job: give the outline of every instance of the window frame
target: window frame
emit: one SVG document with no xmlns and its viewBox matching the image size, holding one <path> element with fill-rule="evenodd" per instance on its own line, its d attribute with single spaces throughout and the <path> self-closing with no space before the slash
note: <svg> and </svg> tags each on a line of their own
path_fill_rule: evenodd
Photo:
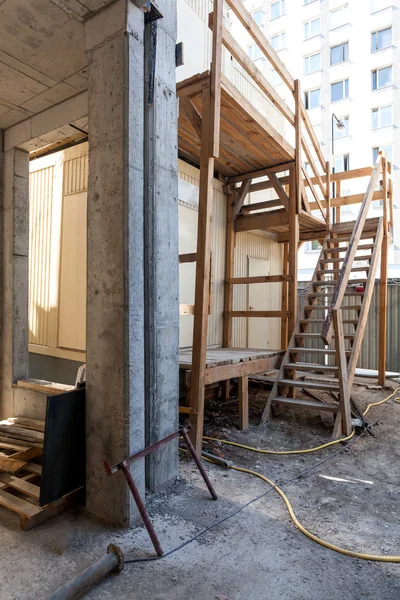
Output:
<svg viewBox="0 0 400 600">
<path fill-rule="evenodd" d="M 371 91 L 375 91 L 387 88 L 393 85 L 393 65 L 387 65 L 389 66 L 382 67 L 378 67 L 372 70 L 371 73 Z M 389 68 L 391 72 L 390 75 L 390 82 L 384 85 L 378 85 L 379 81 L 379 72 L 385 70 Z M 374 74 L 376 74 L 376 87 L 374 87 Z"/>
<path fill-rule="evenodd" d="M 321 51 L 318 51 L 303 57 L 303 63 L 304 75 L 308 75 L 316 72 L 321 71 Z M 316 69 L 307 71 L 306 66 L 306 61 L 308 61 L 309 66 L 311 63 L 311 59 L 316 56 L 319 56 L 319 67 Z"/>
<path fill-rule="evenodd" d="M 348 10 L 349 6 L 348 3 L 346 3 L 339 7 L 337 7 L 329 11 L 329 30 L 332 30 L 337 29 L 344 26 L 349 23 L 348 19 L 347 21 L 345 20 L 344 22 L 337 25 L 332 26 L 332 14 L 347 10 Z"/>
<path fill-rule="evenodd" d="M 303 22 L 304 40 L 305 41 L 321 35 L 321 18 L 322 17 L 318 16 L 316 17 Z M 311 24 L 316 21 L 319 21 L 319 29 L 318 33 L 312 33 L 311 30 Z M 306 25 L 309 25 L 309 27 L 311 34 L 308 36 L 306 36 Z"/>
<path fill-rule="evenodd" d="M 275 51 L 276 52 L 278 52 L 284 49 L 286 49 L 286 31 L 284 30 L 279 33 L 272 35 L 269 40 L 272 47 Z M 278 49 L 274 48 L 272 40 L 278 38 L 279 38 L 280 43 L 281 45 Z M 282 35 L 284 39 L 283 44 L 282 43 Z"/>
<path fill-rule="evenodd" d="M 331 82 L 331 90 L 330 99 L 331 103 L 334 103 L 339 102 L 345 100 L 349 98 L 349 77 L 345 78 L 345 79 L 333 82 Z M 335 85 L 342 83 L 342 90 L 344 93 L 343 97 L 335 100 L 332 99 L 332 87 Z M 347 96 L 346 93 L 346 81 L 347 83 Z"/>
<path fill-rule="evenodd" d="M 262 22 L 262 18 L 264 14 L 264 12 L 262 8 L 257 8 L 259 9 L 254 10 L 250 13 L 253 20 L 260 29 L 264 28 L 264 24 Z M 261 13 L 261 22 L 262 23 L 258 24 L 253 15 L 257 13 Z"/>
<path fill-rule="evenodd" d="M 393 127 L 393 104 L 388 104 L 390 105 L 386 105 L 378 107 L 372 109 L 372 123 L 371 127 L 373 131 L 387 127 Z M 382 125 L 381 122 L 381 113 L 382 109 L 386 109 L 388 108 L 392 109 L 391 110 L 391 122 L 390 124 Z M 378 124 L 375 128 L 374 126 L 374 113 L 377 112 L 378 114 Z"/>
<path fill-rule="evenodd" d="M 389 27 L 385 27 L 371 32 L 371 53 L 375 53 L 393 46 L 393 27 L 391 24 Z M 388 31 L 389 29 L 391 33 L 390 38 L 390 42 L 391 43 L 386 46 L 373 48 L 373 36 L 377 34 L 377 41 L 379 41 L 379 33 L 381 33 L 384 31 Z"/>
<path fill-rule="evenodd" d="M 270 21 L 274 20 L 286 14 L 285 9 L 286 11 L 285 0 L 276 0 L 272 2 L 271 1 L 269 13 Z M 279 14 L 275 16 L 272 16 L 272 6 L 276 6 L 274 5 L 278 5 L 280 6 L 279 10 Z"/>
<path fill-rule="evenodd" d="M 349 41 L 347 41 L 335 45 L 330 47 L 330 66 L 335 66 L 339 64 L 341 64 L 348 61 L 349 59 Z M 342 47 L 342 60 L 340 60 L 336 62 L 332 62 L 332 51 L 341 47 Z"/>
<path fill-rule="evenodd" d="M 313 110 L 313 109 L 321 107 L 321 87 L 317 87 L 309 90 L 304 91 L 305 98 L 304 96 L 304 102 L 306 110 Z M 314 106 L 310 106 L 310 98 L 312 93 L 315 93 L 313 92 L 318 92 L 318 99 L 319 103 L 318 104 Z"/>
<path fill-rule="evenodd" d="M 250 44 L 247 48 L 248 52 L 247 52 L 250 59 L 253 62 L 260 59 L 264 57 L 264 55 L 258 45 L 259 44 L 254 43 L 252 44 Z M 250 49 L 253 49 L 256 48 L 256 54 L 258 51 L 260 55 L 253 58 L 252 53 L 251 51 L 250 53 Z"/>
<path fill-rule="evenodd" d="M 349 151 L 339 155 L 334 156 L 333 159 L 333 164 L 334 172 L 337 173 L 345 172 L 350 170 L 350 155 Z M 342 158 L 343 160 L 343 170 L 337 171 L 335 165 L 335 159 L 337 159 L 338 158 Z"/>
</svg>

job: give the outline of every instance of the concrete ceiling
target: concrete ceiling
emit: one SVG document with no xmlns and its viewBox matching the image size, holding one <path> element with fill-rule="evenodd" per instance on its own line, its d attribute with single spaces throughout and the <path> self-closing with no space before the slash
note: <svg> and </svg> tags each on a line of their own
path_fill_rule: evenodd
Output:
<svg viewBox="0 0 400 600">
<path fill-rule="evenodd" d="M 0 0 L 0 128 L 4 129 L 87 89 L 87 79 L 84 32 L 84 21 L 93 14 L 114 0 Z"/>
</svg>

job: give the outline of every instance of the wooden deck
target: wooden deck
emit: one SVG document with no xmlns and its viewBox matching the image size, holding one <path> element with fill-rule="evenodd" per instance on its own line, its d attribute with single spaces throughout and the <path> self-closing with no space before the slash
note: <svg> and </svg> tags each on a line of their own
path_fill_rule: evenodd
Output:
<svg viewBox="0 0 400 600">
<path fill-rule="evenodd" d="M 254 172 L 267 167 L 272 167 L 294 161 L 294 149 L 272 126 L 236 88 L 227 78 L 222 75 L 221 80 L 220 152 L 215 161 L 215 168 L 222 176 L 229 177 Z M 180 157 L 200 166 L 201 136 L 201 127 L 203 112 L 202 94 L 204 89 L 210 87 L 211 79 L 209 70 L 177 84 L 177 94 L 180 99 L 180 103 L 178 127 L 178 149 Z M 186 108 L 184 98 L 189 99 L 197 112 L 193 116 L 193 107 Z M 191 118 L 188 118 L 188 110 L 191 110 Z"/>
</svg>

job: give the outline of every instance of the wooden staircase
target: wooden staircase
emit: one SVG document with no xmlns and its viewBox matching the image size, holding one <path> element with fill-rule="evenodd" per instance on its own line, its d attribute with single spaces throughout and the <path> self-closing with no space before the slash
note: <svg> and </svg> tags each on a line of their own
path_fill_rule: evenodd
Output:
<svg viewBox="0 0 400 600">
<path fill-rule="evenodd" d="M 269 418 L 272 405 L 279 404 L 335 413 L 334 437 L 350 434 L 352 429 L 351 418 L 350 397 L 355 371 L 368 316 L 380 254 L 385 232 L 385 218 L 367 219 L 368 209 L 381 172 L 381 156 L 379 156 L 373 172 L 356 222 L 333 225 L 326 235 L 312 279 L 306 295 L 306 299 L 295 326 L 274 385 L 267 402 L 262 418 L 263 423 Z M 328 402 L 317 397 L 319 392 L 328 392 L 331 397 Z M 295 397 L 298 390 L 303 390 L 308 399 Z M 303 380 L 315 374 L 315 380 Z"/>
</svg>

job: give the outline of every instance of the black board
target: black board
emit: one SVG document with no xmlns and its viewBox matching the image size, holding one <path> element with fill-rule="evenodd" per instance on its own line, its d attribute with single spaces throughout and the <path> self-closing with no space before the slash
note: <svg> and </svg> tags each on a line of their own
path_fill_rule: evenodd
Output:
<svg viewBox="0 0 400 600">
<path fill-rule="evenodd" d="M 40 492 L 40 507 L 58 499 L 64 495 L 85 485 L 85 387 L 47 398 L 43 459 Z"/>
</svg>

